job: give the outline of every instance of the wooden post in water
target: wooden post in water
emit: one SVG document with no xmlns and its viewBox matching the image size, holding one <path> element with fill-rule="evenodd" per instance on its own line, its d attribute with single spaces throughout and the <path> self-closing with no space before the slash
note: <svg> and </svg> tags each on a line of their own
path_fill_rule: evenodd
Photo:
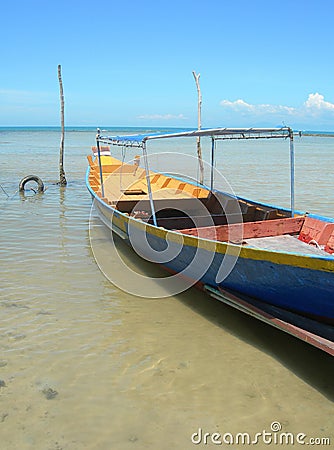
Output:
<svg viewBox="0 0 334 450">
<path fill-rule="evenodd" d="M 202 99 L 199 81 L 200 75 L 201 74 L 196 74 L 195 71 L 192 71 L 196 84 L 198 96 L 198 130 L 202 129 L 201 128 L 201 111 Z M 204 167 L 202 157 L 202 152 L 201 148 L 200 137 L 197 137 L 197 152 L 199 164 L 200 172 L 200 177 L 199 181 L 202 185 L 203 184 L 204 178 Z"/>
<path fill-rule="evenodd" d="M 60 179 L 58 184 L 61 186 L 65 186 L 67 185 L 67 181 L 65 176 L 64 165 L 64 133 L 65 135 L 64 126 L 64 99 L 63 88 L 61 72 L 61 65 L 58 65 L 58 76 L 60 91 L 61 113 L 61 136 L 60 147 L 59 170 L 59 175 Z"/>
</svg>

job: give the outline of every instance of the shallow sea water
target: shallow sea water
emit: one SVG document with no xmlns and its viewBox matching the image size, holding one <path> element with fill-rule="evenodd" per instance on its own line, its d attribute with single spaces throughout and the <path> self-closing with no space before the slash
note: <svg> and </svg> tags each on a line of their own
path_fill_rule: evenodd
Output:
<svg viewBox="0 0 334 450">
<path fill-rule="evenodd" d="M 324 353 L 211 299 L 193 288 L 183 293 L 164 299 L 147 299 L 129 295 L 115 287 L 99 270 L 92 251 L 89 235 L 91 201 L 85 186 L 86 155 L 94 143 L 94 131 L 67 131 L 65 165 L 69 186 L 60 189 L 56 184 L 58 164 L 59 132 L 51 130 L 0 130 L 1 184 L 8 196 L 0 190 L 1 215 L 0 220 L 1 289 L 0 308 L 0 448 L 6 450 L 45 449 L 56 450 L 99 450 L 225 448 L 247 447 L 235 444 L 191 443 L 191 436 L 201 428 L 203 432 L 226 434 L 269 432 L 273 421 L 280 422 L 283 432 L 305 433 L 308 437 L 329 437 L 334 442 L 333 418 L 334 412 L 334 360 Z M 289 205 L 288 144 L 246 143 L 242 154 L 236 152 L 237 144 L 223 144 L 217 162 L 217 168 L 224 171 L 236 192 L 247 197 L 285 205 Z M 334 138 L 304 137 L 296 140 L 296 208 L 334 217 L 333 186 Z M 19 180 L 30 173 L 40 175 L 48 189 L 42 194 L 20 196 L 17 192 Z M 104 226 L 94 219 L 91 223 L 101 245 L 107 253 L 110 237 Z M 140 267 L 147 276 L 159 276 L 160 269 L 147 264 Z M 260 442 L 253 447 L 260 449 L 285 446 Z M 122 254 L 136 265 L 136 257 L 123 247 Z"/>
</svg>

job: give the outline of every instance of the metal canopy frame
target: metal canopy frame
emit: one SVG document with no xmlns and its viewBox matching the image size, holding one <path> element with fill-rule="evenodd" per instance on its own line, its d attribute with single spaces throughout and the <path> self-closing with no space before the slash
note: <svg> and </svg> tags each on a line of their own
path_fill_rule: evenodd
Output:
<svg viewBox="0 0 334 450">
<path fill-rule="evenodd" d="M 104 196 L 103 177 L 101 160 L 100 143 L 116 146 L 127 147 L 141 148 L 143 153 L 145 170 L 151 210 L 154 225 L 157 226 L 157 223 L 151 187 L 147 154 L 147 142 L 153 140 L 193 137 L 210 137 L 212 141 L 211 150 L 211 166 L 210 187 L 211 193 L 213 190 L 214 179 L 213 175 L 214 161 L 216 149 L 215 141 L 224 140 L 275 139 L 289 139 L 290 159 L 290 202 L 291 216 L 294 217 L 295 213 L 295 191 L 294 187 L 295 179 L 294 147 L 293 136 L 293 130 L 289 127 L 283 127 L 279 128 L 221 128 L 189 130 L 175 133 L 130 135 L 118 136 L 101 136 L 99 128 L 96 136 L 100 177 L 102 198 Z"/>
<path fill-rule="evenodd" d="M 156 133 L 152 134 L 148 134 L 116 136 L 105 136 L 98 134 L 97 139 L 99 142 L 111 145 L 130 147 L 143 148 L 146 142 L 152 140 L 191 137 L 210 137 L 216 139 L 236 140 L 249 139 L 262 139 L 283 138 L 287 138 L 294 134 L 290 127 L 282 127 L 280 128 L 220 128 L 193 130 L 186 130 L 181 132 L 160 134 Z"/>
</svg>

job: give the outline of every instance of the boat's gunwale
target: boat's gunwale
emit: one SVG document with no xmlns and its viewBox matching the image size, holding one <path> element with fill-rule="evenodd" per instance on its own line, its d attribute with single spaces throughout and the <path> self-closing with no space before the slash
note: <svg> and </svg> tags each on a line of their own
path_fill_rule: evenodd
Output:
<svg viewBox="0 0 334 450">
<path fill-rule="evenodd" d="M 293 266 L 308 269 L 313 269 L 328 272 L 333 272 L 334 268 L 334 256 L 329 255 L 327 256 L 323 255 L 305 254 L 284 251 L 284 252 L 266 249 L 247 247 L 235 243 L 215 241 L 207 238 L 183 234 L 182 237 L 186 245 L 200 247 L 206 250 L 223 254 L 229 253 L 232 254 L 238 254 L 242 258 L 254 260 L 262 260 L 282 265 Z M 113 215 L 116 213 L 118 218 L 120 215 L 126 224 L 129 220 L 138 227 L 144 227 L 146 232 L 164 239 L 168 232 L 169 238 L 173 237 L 179 241 L 180 235 L 179 231 L 169 230 L 162 227 L 157 227 L 120 211 L 103 201 L 90 186 L 89 179 L 90 167 L 88 167 L 86 174 L 86 185 L 92 197 L 96 200 Z M 330 218 L 309 214 L 308 216 L 327 221 Z M 270 205 L 259 203 L 260 205 L 272 207 Z M 288 209 L 278 207 L 279 209 L 289 211 Z M 248 200 L 241 197 L 235 197 L 244 200 Z M 303 212 L 297 213 L 303 215 Z"/>
</svg>

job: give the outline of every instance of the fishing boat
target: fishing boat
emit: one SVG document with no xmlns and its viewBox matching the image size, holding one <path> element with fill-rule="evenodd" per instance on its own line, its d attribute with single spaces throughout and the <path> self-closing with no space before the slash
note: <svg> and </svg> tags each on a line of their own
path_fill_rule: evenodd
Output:
<svg viewBox="0 0 334 450">
<path fill-rule="evenodd" d="M 158 263 L 164 268 L 201 288 L 214 297 L 298 336 L 304 330 L 303 339 L 319 341 L 334 354 L 334 219 L 295 210 L 294 190 L 294 134 L 290 127 L 277 128 L 222 128 L 185 131 L 176 133 L 114 136 L 103 135 L 98 131 L 92 155 L 88 156 L 89 165 L 86 178 L 86 183 L 100 217 L 108 227 L 130 245 L 136 244 L 136 250 L 142 257 Z M 289 143 L 290 159 L 290 209 L 256 202 L 215 188 L 215 164 L 217 144 L 220 140 L 243 140 L 248 139 L 281 139 Z M 211 141 L 210 182 L 208 186 L 185 178 L 150 169 L 148 148 L 153 140 L 203 138 Z M 140 153 L 129 162 L 115 158 L 111 149 L 114 145 Z"/>
</svg>

